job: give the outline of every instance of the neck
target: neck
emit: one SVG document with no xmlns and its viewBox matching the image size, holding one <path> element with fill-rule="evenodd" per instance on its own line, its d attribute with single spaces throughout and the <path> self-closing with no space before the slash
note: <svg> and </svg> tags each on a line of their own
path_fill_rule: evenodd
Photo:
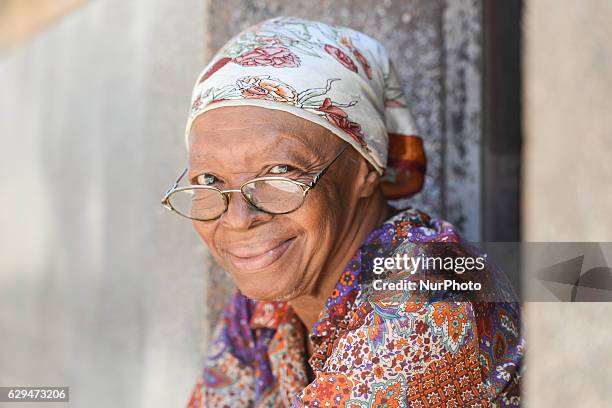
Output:
<svg viewBox="0 0 612 408">
<path fill-rule="evenodd" d="M 294 311 L 304 324 L 308 332 L 310 332 L 320 313 L 323 309 L 327 300 L 337 283 L 345 267 L 371 231 L 384 222 L 389 217 L 389 208 L 383 196 L 380 192 L 357 208 L 339 245 L 334 252 L 326 269 L 322 271 L 316 288 L 312 292 L 289 301 Z"/>
</svg>

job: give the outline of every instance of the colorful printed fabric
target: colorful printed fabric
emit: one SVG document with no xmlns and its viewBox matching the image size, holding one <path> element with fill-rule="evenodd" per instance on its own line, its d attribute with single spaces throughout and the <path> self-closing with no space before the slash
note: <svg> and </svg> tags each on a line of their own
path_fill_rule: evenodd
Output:
<svg viewBox="0 0 612 408">
<path fill-rule="evenodd" d="M 462 243 L 455 228 L 447 222 L 430 218 L 424 213 L 410 209 L 394 216 L 372 232 L 346 267 L 309 335 L 288 302 L 252 301 L 236 290 L 216 328 L 203 373 L 194 390 L 187 408 L 214 407 L 342 407 L 346 408 L 379 407 L 518 407 L 520 403 L 519 384 L 524 343 L 520 330 L 519 304 L 511 302 L 478 302 L 451 291 L 438 291 L 433 297 L 407 291 L 391 298 L 372 295 L 371 270 L 365 267 L 373 258 L 388 256 L 405 243 Z M 501 293 L 510 291 L 507 279 L 496 269 L 480 271 Z M 307 359 L 307 335 L 314 345 L 314 353 Z"/>
<path fill-rule="evenodd" d="M 322 126 L 349 143 L 369 161 L 384 177 L 383 190 L 389 199 L 405 198 L 421 190 L 426 164 L 422 143 L 405 99 L 402 85 L 386 50 L 378 41 L 362 33 L 349 28 L 291 17 L 277 17 L 259 23 L 238 34 L 223 46 L 200 75 L 194 87 L 191 108 L 185 134 L 187 145 L 192 123 L 196 117 L 209 110 L 226 106 L 251 105 L 288 112 Z"/>
</svg>

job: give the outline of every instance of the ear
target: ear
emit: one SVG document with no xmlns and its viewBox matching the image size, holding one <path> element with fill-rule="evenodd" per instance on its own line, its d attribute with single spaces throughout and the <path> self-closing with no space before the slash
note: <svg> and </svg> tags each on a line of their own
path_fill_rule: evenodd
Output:
<svg viewBox="0 0 612 408">
<path fill-rule="evenodd" d="M 365 168 L 365 171 L 359 171 L 360 175 L 363 174 L 359 188 L 358 195 L 360 198 L 364 198 L 372 196 L 376 191 L 379 187 L 380 183 L 380 174 L 373 167 L 373 166 L 364 159 L 361 164 L 362 168 Z"/>
</svg>

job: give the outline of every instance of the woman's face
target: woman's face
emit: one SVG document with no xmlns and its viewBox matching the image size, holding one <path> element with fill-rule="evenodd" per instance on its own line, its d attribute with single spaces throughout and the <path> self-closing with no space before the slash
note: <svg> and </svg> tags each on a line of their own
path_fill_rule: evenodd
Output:
<svg viewBox="0 0 612 408">
<path fill-rule="evenodd" d="M 231 193 L 228 210 L 219 219 L 212 221 L 194 221 L 194 227 L 204 241 L 219 264 L 227 271 L 244 294 L 254 299 L 291 299 L 307 293 L 315 288 L 321 272 L 327 269 L 326 262 L 344 238 L 358 197 L 355 186 L 356 173 L 367 164 L 354 149 L 350 148 L 343 153 L 306 197 L 302 206 L 294 212 L 281 215 L 271 215 L 257 210 L 250 206 L 239 193 Z M 322 127 L 286 112 L 251 106 L 216 108 L 199 116 L 194 122 L 190 137 L 189 177 L 191 184 L 202 184 L 202 180 L 220 189 L 236 189 L 247 180 L 266 175 L 279 175 L 295 179 L 304 174 L 317 172 L 333 159 L 346 143 Z"/>
</svg>

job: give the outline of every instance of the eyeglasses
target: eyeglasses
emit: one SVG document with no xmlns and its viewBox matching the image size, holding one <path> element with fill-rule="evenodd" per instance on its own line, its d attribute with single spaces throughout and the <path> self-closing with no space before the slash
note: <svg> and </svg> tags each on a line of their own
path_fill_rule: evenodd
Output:
<svg viewBox="0 0 612 408">
<path fill-rule="evenodd" d="M 307 183 L 280 176 L 268 176 L 255 178 L 242 184 L 239 189 L 233 189 L 221 190 L 213 186 L 197 185 L 178 186 L 189 169 L 185 169 L 166 193 L 161 203 L 166 208 L 177 213 L 182 216 L 193 220 L 204 221 L 210 221 L 218 219 L 228 208 L 231 192 L 239 192 L 250 205 L 260 211 L 270 214 L 286 214 L 297 210 L 304 202 L 307 194 L 316 184 L 332 165 L 349 146 L 345 145 L 343 149 L 321 170 L 315 173 L 311 182 Z"/>
</svg>

